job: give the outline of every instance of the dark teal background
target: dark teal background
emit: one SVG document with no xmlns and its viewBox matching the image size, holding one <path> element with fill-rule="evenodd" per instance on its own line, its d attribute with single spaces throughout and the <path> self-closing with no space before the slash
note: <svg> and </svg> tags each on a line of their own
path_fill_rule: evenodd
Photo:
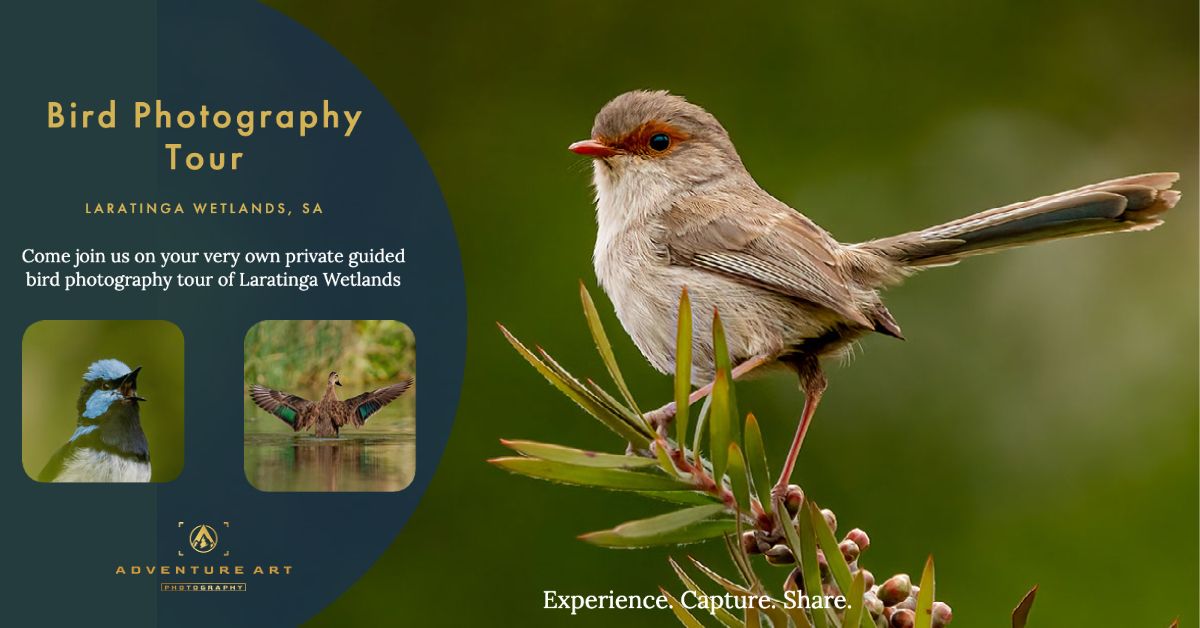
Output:
<svg viewBox="0 0 1200 628">
<path fill-rule="evenodd" d="M 360 576 L 401 528 L 432 478 L 457 407 L 465 347 L 465 308 L 459 251 L 437 184 L 411 135 L 384 99 L 347 61 L 300 26 L 266 6 L 241 2 L 32 7 L 5 20 L 4 45 L 13 73 L 4 103 L 6 192 L 13 211 L 1 236 L 0 259 L 11 298 L 3 316 L 5 359 L 0 374 L 19 382 L 21 331 L 36 319 L 167 319 L 179 325 L 185 337 L 185 465 L 178 480 L 161 486 L 43 485 L 28 480 L 20 466 L 20 399 L 10 395 L 9 462 L 0 484 L 13 507 L 0 529 L 13 542 L 5 561 L 17 576 L 1 589 L 6 621 L 27 625 L 111 624 L 184 626 L 293 624 L 314 614 Z M 252 489 L 243 473 L 243 335 L 259 319 L 396 319 L 409 325 L 423 350 L 416 358 L 420 372 L 415 480 L 399 493 L 269 494 Z M 363 272 L 402 274 L 404 287 L 368 289 L 228 289 L 149 291 L 26 289 L 19 251 L 26 247 L 61 250 L 262 250 L 407 248 L 407 265 L 360 267 Z M 344 138 L 341 130 L 320 131 L 300 140 L 294 130 L 262 129 L 246 140 L 230 130 L 133 129 L 132 102 L 156 98 L 175 109 L 319 109 L 325 97 L 337 108 L 364 110 L 353 136 Z M 83 201 L 284 201 L 298 212 L 301 200 L 321 201 L 323 216 L 83 216 Z M 159 577 L 113 576 L 116 565 L 199 564 L 292 565 L 291 576 L 169 577 L 164 582 L 245 581 L 247 593 L 158 593 Z M 75 100 L 85 107 L 101 106 L 118 99 L 118 129 L 46 129 L 46 102 Z M 245 152 L 238 172 L 170 172 L 162 143 L 181 142 L 187 150 Z M 200 522 L 216 526 L 220 535 L 219 551 L 199 556 L 186 547 L 186 531 Z M 292 274 L 335 269 L 293 266 Z"/>
</svg>

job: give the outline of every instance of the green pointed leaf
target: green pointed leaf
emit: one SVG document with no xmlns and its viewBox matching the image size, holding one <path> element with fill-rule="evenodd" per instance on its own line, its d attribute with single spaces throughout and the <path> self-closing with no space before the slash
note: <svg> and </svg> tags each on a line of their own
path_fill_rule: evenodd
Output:
<svg viewBox="0 0 1200 628">
<path fill-rule="evenodd" d="M 750 488 L 744 460 L 740 449 L 736 443 L 730 443 L 728 449 L 727 470 L 735 500 L 742 513 L 750 513 Z"/>
<path fill-rule="evenodd" d="M 815 538 L 811 547 L 807 544 L 802 532 L 804 528 L 802 517 L 799 522 L 793 522 L 786 514 L 786 509 L 781 499 L 774 501 L 774 510 L 780 514 L 777 519 L 784 534 L 784 541 L 797 559 L 803 573 L 803 561 L 798 560 L 802 554 L 815 552 Z"/>
<path fill-rule="evenodd" d="M 865 615 L 863 597 L 865 589 L 865 582 L 863 574 L 860 570 L 854 574 L 849 592 L 847 596 L 848 608 L 845 613 L 842 623 L 844 627 L 850 628 L 861 625 Z"/>
<path fill-rule="evenodd" d="M 683 505 L 704 505 L 720 503 L 716 498 L 709 493 L 694 491 L 679 491 L 637 491 L 636 494 L 661 501 Z"/>
<path fill-rule="evenodd" d="M 596 400 L 593 395 L 572 378 L 562 376 L 530 351 L 503 326 L 498 324 L 503 334 L 518 353 L 558 390 L 622 438 L 639 447 L 646 447 L 651 439 L 647 434 L 631 426 L 625 419 L 609 410 Z"/>
<path fill-rule="evenodd" d="M 736 596 L 760 595 L 762 593 L 756 593 L 749 587 L 743 586 L 732 581 L 717 573 L 693 557 L 689 556 L 691 563 L 706 576 L 729 593 Z M 782 608 L 782 603 L 772 598 L 772 607 L 761 609 L 770 619 L 775 626 L 787 626 L 787 617 Z M 725 537 L 726 546 L 740 572 L 743 567 L 749 568 L 747 563 L 743 563 L 744 554 L 739 557 L 740 552 L 736 551 L 741 545 L 733 541 L 729 535 Z M 756 579 L 749 579 L 746 581 L 757 583 L 750 586 L 762 586 L 758 583 Z M 808 628 L 806 625 L 798 628 Z"/>
<path fill-rule="evenodd" d="M 690 477 L 690 474 L 679 470 L 672 460 L 667 448 L 665 439 L 659 439 L 652 444 L 651 448 L 660 466 L 667 475 L 686 476 Z"/>
<path fill-rule="evenodd" d="M 676 441 L 682 448 L 687 441 L 690 407 L 688 403 L 691 389 L 692 333 L 692 321 L 690 300 L 686 286 L 681 292 L 677 315 L 676 362 L 674 385 L 674 396 L 676 407 L 675 427 L 676 431 Z"/>
<path fill-rule="evenodd" d="M 763 591 L 761 583 L 741 546 L 740 540 L 736 540 L 732 534 L 728 534 L 723 538 L 727 551 L 742 577 L 747 583 L 748 588 L 752 591 Z"/>
<path fill-rule="evenodd" d="M 914 628 L 932 628 L 932 606 L 935 599 L 935 570 L 933 558 L 930 554 L 923 569 L 915 612 L 916 616 Z"/>
<path fill-rule="evenodd" d="M 781 601 L 772 599 L 772 605 L 760 610 L 767 615 L 770 620 L 772 626 L 788 626 L 788 616 Z M 807 624 L 803 624 L 798 628 L 809 628 Z"/>
<path fill-rule="evenodd" d="M 654 459 L 637 456 L 606 453 L 577 449 L 559 445 L 523 440 L 512 440 L 500 439 L 503 445 L 529 457 L 583 466 L 610 468 L 640 468 L 655 465 Z"/>
<path fill-rule="evenodd" d="M 816 555 L 817 543 L 816 535 L 811 518 L 802 510 L 797 518 L 799 523 L 798 530 L 791 524 L 782 501 L 777 501 L 776 506 L 777 517 L 783 518 L 783 529 L 790 548 L 799 559 L 806 589 L 804 591 L 805 595 L 821 594 L 821 577 Z M 818 628 L 828 628 L 829 621 L 825 611 L 814 609 L 811 614 L 814 626 Z"/>
<path fill-rule="evenodd" d="M 590 391 L 610 406 L 618 409 L 627 419 L 627 423 L 636 424 L 641 424 L 645 422 L 642 416 L 627 408 L 614 398 L 595 382 L 588 378 L 586 384 Z M 678 470 L 670 459 L 664 447 L 654 447 L 655 456 L 664 472 L 670 475 L 678 475 Z M 657 434 L 653 440 L 658 441 Z"/>
<path fill-rule="evenodd" d="M 709 445 L 710 457 L 713 467 L 713 477 L 719 482 L 724 475 L 727 463 L 728 447 L 732 440 L 731 428 L 732 416 L 729 405 L 730 384 L 727 371 L 718 368 L 711 395 L 712 405 L 708 419 L 709 433 Z"/>
<path fill-rule="evenodd" d="M 762 585 L 762 580 L 758 580 L 758 576 L 750 562 L 750 558 L 742 548 L 742 540 L 740 540 L 740 526 L 738 526 L 739 537 L 735 537 L 731 534 L 725 534 L 725 550 L 728 554 L 742 576 L 750 590 L 760 594 L 765 591 Z"/>
<path fill-rule="evenodd" d="M 770 494 L 772 486 L 769 474 L 769 470 L 760 428 L 754 414 L 749 414 L 746 419 L 745 432 L 744 436 L 746 461 L 754 488 L 756 492 L 760 503 L 767 514 L 771 514 L 773 506 Z"/>
<path fill-rule="evenodd" d="M 604 468 L 578 465 L 549 460 L 525 457 L 500 457 L 488 461 L 492 464 L 513 472 L 532 477 L 568 484 L 619 490 L 644 491 L 686 491 L 695 488 L 679 480 L 657 472 L 653 473 L 614 468 Z"/>
<path fill-rule="evenodd" d="M 705 575 L 728 592 L 734 595 L 747 595 L 751 594 L 750 590 L 722 576 L 693 557 L 689 556 L 689 560 Z"/>
<path fill-rule="evenodd" d="M 687 628 L 704 628 L 703 624 L 698 620 L 672 595 L 663 588 L 660 587 L 660 592 L 666 597 L 673 612 L 678 620 Z"/>
<path fill-rule="evenodd" d="M 745 611 L 745 620 L 744 624 L 745 628 L 760 628 L 761 626 L 759 613 L 756 607 L 750 605 Z"/>
<path fill-rule="evenodd" d="M 702 598 L 708 595 L 682 568 L 673 558 L 668 558 L 669 562 L 672 568 L 683 584 L 698 597 Z M 723 625 L 729 628 L 742 628 L 742 625 L 734 615 L 727 610 L 720 608 L 709 608 L 708 612 Z"/>
<path fill-rule="evenodd" d="M 787 617 L 791 619 L 791 623 L 797 628 L 814 628 L 806 611 L 793 605 L 788 605 L 785 609 Z M 874 625 L 870 628 L 876 628 Z"/>
<path fill-rule="evenodd" d="M 1013 628 L 1025 628 L 1027 623 L 1030 612 L 1038 591 L 1038 586 L 1034 585 L 1026 594 L 1018 605 L 1014 609 L 1012 615 L 1012 624 Z"/>
<path fill-rule="evenodd" d="M 647 438 L 652 440 L 655 434 L 642 417 L 615 400 L 605 392 L 602 397 L 589 389 L 559 364 L 541 347 L 536 347 L 537 351 L 546 367 L 550 369 L 582 394 L 587 396 L 590 400 L 623 421 L 633 429 L 640 432 Z"/>
<path fill-rule="evenodd" d="M 691 556 L 688 556 L 689 561 L 702 573 L 730 594 L 738 596 L 760 595 L 755 593 L 749 588 L 736 583 L 721 575 Z M 769 608 L 760 609 L 771 619 L 774 626 L 787 626 L 787 616 L 782 609 L 783 603 L 772 598 L 773 605 Z M 732 550 L 732 546 L 738 545 L 727 538 L 727 547 Z M 797 628 L 809 628 L 807 624 L 801 624 Z"/>
<path fill-rule="evenodd" d="M 819 578 L 819 566 L 815 560 L 815 545 L 805 546 L 795 525 L 790 517 L 786 517 L 786 510 L 780 501 L 773 506 L 776 512 L 785 513 L 785 517 L 781 523 L 785 543 L 791 550 L 804 577 L 806 582 L 811 582 L 807 571 L 809 566 L 802 557 L 806 554 L 813 558 L 811 566 L 816 568 L 817 577 Z M 813 613 L 822 615 L 819 619 L 810 620 L 809 616 L 805 610 L 794 605 L 789 605 L 784 609 L 794 625 L 798 628 L 813 628 L 813 621 L 816 621 L 818 626 L 825 627 L 826 615 L 820 611 Z M 807 596 L 807 590 L 803 593 Z"/>
<path fill-rule="evenodd" d="M 599 353 L 610 375 L 627 404 L 639 415 L 642 415 L 621 374 L 610 344 L 602 325 L 600 318 L 590 294 L 581 280 L 580 282 L 580 293 L 586 319 Z"/>
<path fill-rule="evenodd" d="M 711 394 L 704 398 L 700 409 L 694 434 L 693 446 L 692 450 L 695 458 L 694 464 L 701 464 L 702 457 L 700 452 L 703 441 L 703 437 L 707 432 L 708 420 L 711 410 L 712 397 Z"/>
<path fill-rule="evenodd" d="M 805 500 L 805 506 L 812 523 L 817 542 L 825 556 L 831 573 L 838 588 L 844 592 L 849 590 L 852 580 L 850 569 L 842 554 L 835 536 L 822 515 L 818 506 L 811 500 Z"/>
<path fill-rule="evenodd" d="M 733 367 L 728 347 L 725 331 L 718 311 L 714 310 L 713 329 L 713 341 L 715 366 L 718 371 L 724 371 L 729 379 L 730 384 L 727 397 L 727 404 L 729 416 L 735 418 L 739 416 L 736 400 L 736 392 L 732 384 L 732 371 Z M 731 441 L 736 442 L 741 442 L 740 423 L 732 418 L 730 426 Z"/>
<path fill-rule="evenodd" d="M 695 542 L 727 534 L 736 527 L 735 521 L 727 518 L 713 519 L 717 515 L 726 512 L 724 506 L 720 504 L 693 507 L 644 519 L 627 522 L 610 529 L 588 533 L 580 536 L 581 540 L 601 546 L 626 548 Z"/>
<path fill-rule="evenodd" d="M 614 397 L 605 390 L 598 384 L 590 379 L 585 379 L 585 385 L 588 391 L 605 404 L 605 406 L 624 417 L 628 423 L 635 424 L 641 424 L 644 420 L 640 414 L 636 413 Z"/>
</svg>

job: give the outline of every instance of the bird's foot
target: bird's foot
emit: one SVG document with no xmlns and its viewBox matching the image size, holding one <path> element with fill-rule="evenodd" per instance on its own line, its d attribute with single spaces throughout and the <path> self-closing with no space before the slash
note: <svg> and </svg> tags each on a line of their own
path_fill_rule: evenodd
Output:
<svg viewBox="0 0 1200 628">
<path fill-rule="evenodd" d="M 651 451 L 647 449 L 639 449 L 631 442 L 627 444 L 625 454 L 628 456 L 633 456 L 650 458 L 654 457 Z"/>
<path fill-rule="evenodd" d="M 666 436 L 666 426 L 674 419 L 676 412 L 676 404 L 671 402 L 655 410 L 645 413 L 642 417 L 661 435 Z"/>
</svg>

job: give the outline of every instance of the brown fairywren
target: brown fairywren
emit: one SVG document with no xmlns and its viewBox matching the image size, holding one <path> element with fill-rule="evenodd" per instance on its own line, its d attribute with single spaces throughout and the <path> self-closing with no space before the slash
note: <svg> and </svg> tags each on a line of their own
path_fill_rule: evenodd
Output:
<svg viewBox="0 0 1200 628">
<path fill-rule="evenodd" d="M 613 302 L 618 318 L 644 356 L 660 372 L 673 373 L 678 299 L 686 287 L 695 311 L 692 384 L 702 387 L 691 398 L 692 403 L 707 394 L 714 372 L 711 328 L 713 311 L 720 311 L 737 377 L 762 365 L 781 364 L 797 372 L 807 401 L 776 490 L 786 487 L 805 434 L 826 383 L 819 360 L 844 353 L 856 339 L 873 332 L 901 338 L 901 329 L 882 301 L 879 291 L 924 268 L 953 264 L 966 257 L 1043 241 L 1101 233 L 1152 230 L 1181 195 L 1170 188 L 1179 176 L 1173 173 L 1135 175 L 989 210 L 918 231 L 854 244 L 842 244 L 811 220 L 764 191 L 747 172 L 727 132 L 712 114 L 682 98 L 663 91 L 633 91 L 615 97 L 597 114 L 590 138 L 570 145 L 570 151 L 593 158 L 598 231 L 593 260 L 598 280 Z M 649 415 L 658 422 L 668 420 L 675 410 L 671 404 Z"/>
</svg>

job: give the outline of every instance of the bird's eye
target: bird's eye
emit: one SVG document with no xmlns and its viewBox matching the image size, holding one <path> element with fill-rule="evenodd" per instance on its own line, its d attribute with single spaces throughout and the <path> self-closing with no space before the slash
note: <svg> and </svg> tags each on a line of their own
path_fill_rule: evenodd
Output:
<svg viewBox="0 0 1200 628">
<path fill-rule="evenodd" d="M 657 152 L 665 151 L 671 145 L 671 140 L 669 135 L 665 133 L 657 133 L 649 139 L 648 144 L 651 149 Z"/>
</svg>

